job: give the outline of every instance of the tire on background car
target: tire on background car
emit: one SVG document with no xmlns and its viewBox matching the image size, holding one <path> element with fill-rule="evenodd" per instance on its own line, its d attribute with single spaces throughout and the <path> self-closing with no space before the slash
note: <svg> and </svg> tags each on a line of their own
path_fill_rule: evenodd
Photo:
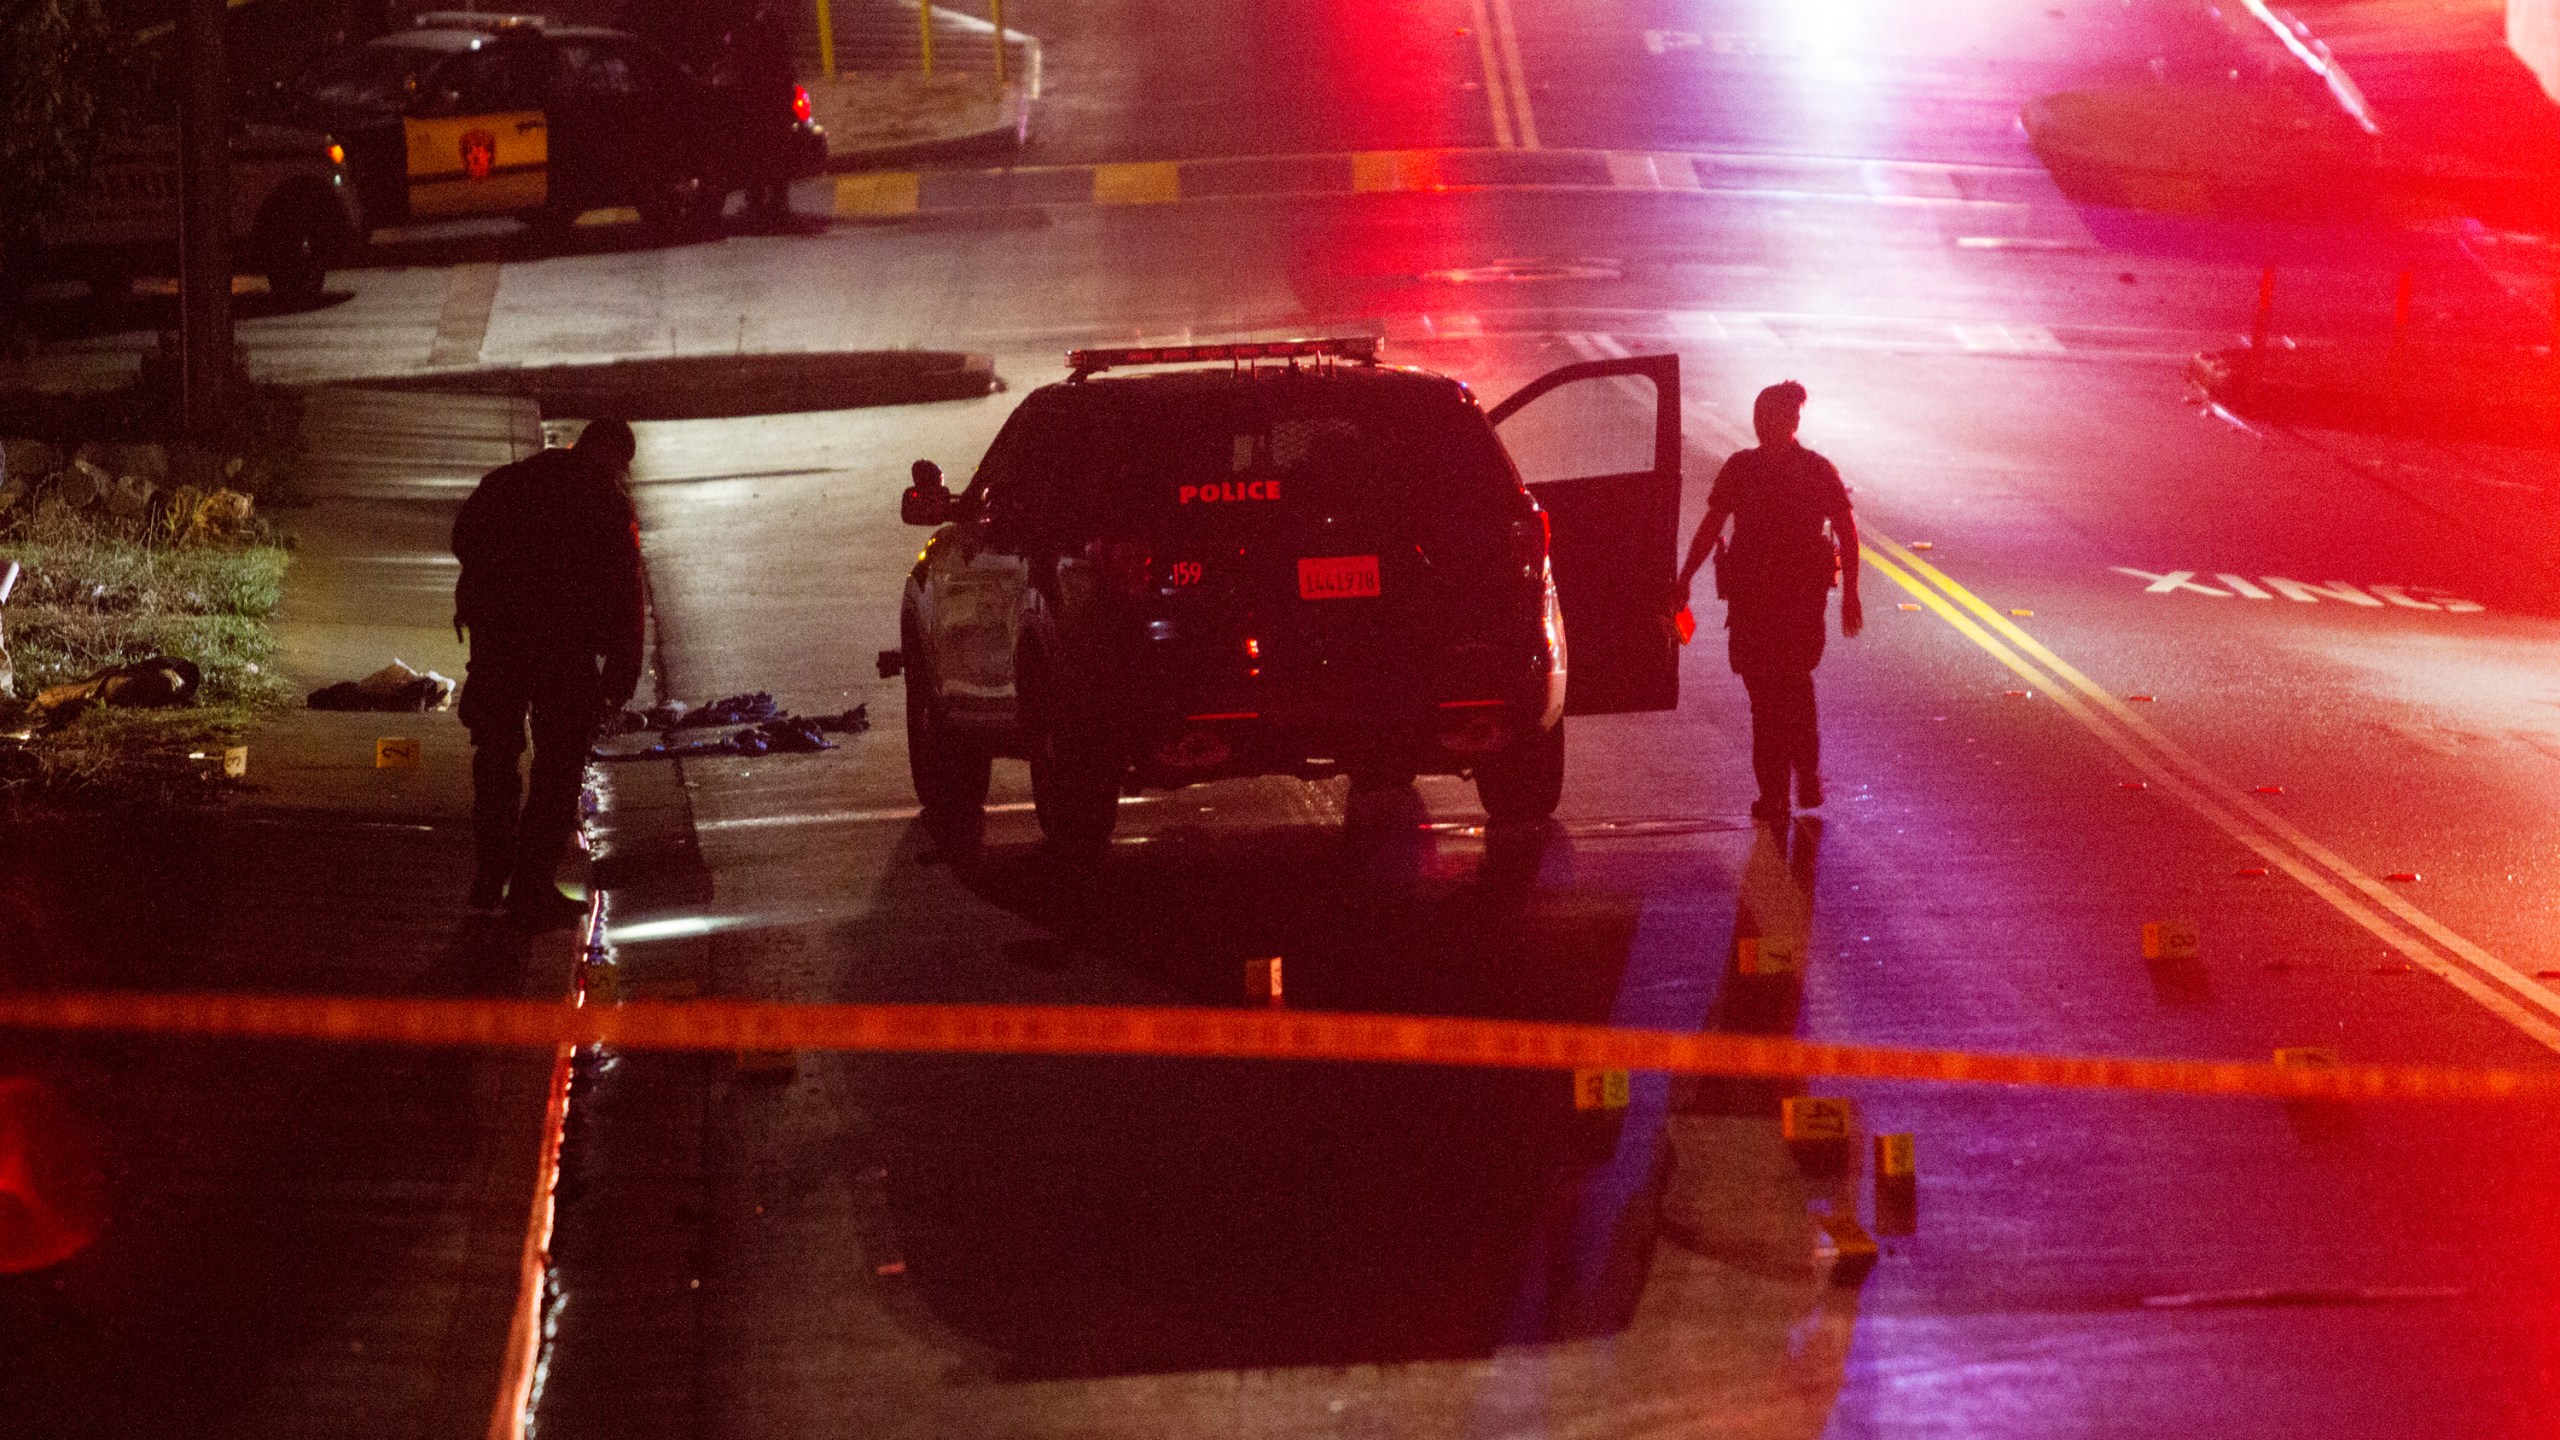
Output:
<svg viewBox="0 0 2560 1440">
<path fill-rule="evenodd" d="M 726 192 L 713 193 L 712 185 L 699 176 L 662 176 L 652 182 L 635 204 L 643 224 L 661 241 L 683 243 L 713 238 L 718 232 L 727 199 Z"/>
<path fill-rule="evenodd" d="M 270 201 L 257 224 L 250 251 L 257 269 L 266 276 L 272 296 L 281 304 L 312 305 L 324 298 L 327 273 L 343 242 L 343 224 L 321 199 L 289 193 Z"/>
<path fill-rule="evenodd" d="M 928 830 L 938 845 L 968 848 L 979 840 L 991 777 L 991 755 L 983 748 L 952 732 L 942 721 L 927 675 L 914 658 L 906 670 L 906 731 L 911 777 Z M 921 659 L 921 651 L 910 638 L 906 654 Z"/>
<path fill-rule="evenodd" d="M 1017 669 L 1029 755 L 1034 808 L 1044 836 L 1053 848 L 1072 854 L 1092 854 L 1105 848 L 1116 825 L 1120 784 L 1124 767 L 1117 752 L 1096 723 L 1078 717 L 1053 694 L 1029 652 Z"/>
<path fill-rule="evenodd" d="M 1495 823 L 1536 822 L 1550 817 L 1561 801 L 1565 754 L 1564 723 L 1560 717 L 1555 725 L 1522 738 L 1475 766 L 1477 792 L 1490 820 Z"/>
</svg>

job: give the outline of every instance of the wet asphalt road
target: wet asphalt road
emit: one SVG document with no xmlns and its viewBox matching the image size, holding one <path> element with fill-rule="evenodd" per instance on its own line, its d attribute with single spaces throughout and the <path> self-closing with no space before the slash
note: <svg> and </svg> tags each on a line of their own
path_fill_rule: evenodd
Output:
<svg viewBox="0 0 2560 1440">
<path fill-rule="evenodd" d="M 1917 1136 L 1919 1219 L 1859 1290 L 1828 1286 L 1812 1259 L 1814 1210 L 1871 1211 L 1862 1176 L 1804 1174 L 1778 1140 L 1775 1086 L 1638 1081 L 1623 1121 L 1575 1114 L 1563 1079 L 1317 1067 L 805 1057 L 787 1081 L 631 1055 L 594 1088 L 596 1177 L 564 1220 L 562 1332 L 541 1415 L 566 1432 L 981 1435 L 2521 1435 L 2552 1412 L 2553 1186 L 2537 1110 L 2355 1109 L 1813 1083 L 1856 1100 L 1862 1132 Z M 2243 430 L 2181 404 L 2178 356 L 2245 327 L 2258 257 L 2283 254 L 2288 327 L 2368 334 L 2407 264 L 2442 326 L 2523 324 L 2481 253 L 2447 241 L 2105 214 L 2063 202 L 2009 122 L 2031 94 L 2225 43 L 2165 7 L 1564 6 L 1512 6 L 1535 122 L 1547 144 L 1757 153 L 1768 178 L 1738 194 L 1407 194 L 936 219 L 833 235 L 741 265 L 902 281 L 857 302 L 986 337 L 1015 392 L 1058 375 L 1047 338 L 1387 321 L 1398 358 L 1467 377 L 1489 401 L 1555 363 L 1637 350 L 1683 355 L 1691 516 L 1760 385 L 1789 374 L 1812 387 L 1806 438 L 1842 464 L 1865 521 L 2077 670 L 2191 758 L 2223 813 L 2250 803 L 2365 877 L 2508 965 L 2530 992 L 2551 954 L 2554 582 L 2530 503 L 2542 461 Z M 1019 768 L 1003 763 L 984 861 L 943 864 L 909 818 L 894 687 L 871 679 L 914 537 L 889 521 L 908 458 L 965 471 L 1012 400 L 922 410 L 658 427 L 644 440 L 642 495 L 672 694 L 768 688 L 807 712 L 865 699 L 883 728 L 828 756 L 686 764 L 682 792 L 711 901 L 630 912 L 712 916 L 708 938 L 624 944 L 623 964 L 728 994 L 794 999 L 1243 1003 L 1242 962 L 1282 954 L 1293 1005 L 1755 1031 L 1989 1050 L 2236 1057 L 2319 1043 L 2358 1059 L 2545 1065 L 2550 1001 L 2482 980 L 2486 1005 L 2377 938 L 2381 899 L 2332 885 L 2333 904 L 2255 852 L 2059 704 L 2050 666 L 2026 677 L 1872 566 L 1869 629 L 1821 672 L 1832 804 L 1780 836 L 1748 826 L 1742 697 L 1711 642 L 1690 651 L 1679 713 L 1577 723 L 1561 822 L 1542 838 L 1485 837 L 1468 787 L 1444 780 L 1349 814 L 1339 788 L 1240 782 L 1132 802 L 1101 872 L 1063 875 L 1038 850 Z M 1149 22 L 1140 7 L 1059 16 L 1056 159 L 1492 143 L 1468 6 Z M 2200 922 L 2199 962 L 2146 967 L 2138 927 L 2171 916 Z M 1731 975 L 1741 936 L 1799 943 L 1800 983 Z M 1257 62 L 1238 92 L 1193 85 L 1222 25 Z M 1806 179 L 1868 160 L 1861 194 Z"/>
<path fill-rule="evenodd" d="M 1850 5 L 1518 5 L 1517 44 L 1546 144 L 1761 153 L 1772 178 L 1744 194 L 1406 194 L 930 220 L 828 236 L 742 265 L 904 281 L 861 302 L 984 336 L 1015 392 L 1058 375 L 1053 336 L 1388 320 L 1397 358 L 1467 377 L 1489 401 L 1555 363 L 1638 350 L 1682 354 L 1691 517 L 1760 384 L 1793 375 L 1812 389 L 1806 439 L 1838 460 L 1911 590 L 1869 568 L 1870 629 L 1821 671 L 1832 804 L 1782 835 L 1749 827 L 1742 698 L 1709 634 L 1689 655 L 1677 714 L 1577 722 L 1561 821 L 1543 837 L 1486 837 L 1468 787 L 1443 780 L 1350 812 L 1338 787 L 1238 782 L 1132 802 L 1101 872 L 1065 875 L 1044 859 L 1009 762 L 982 862 L 943 863 L 909 817 L 895 687 L 871 679 L 914 536 L 890 522 L 908 458 L 964 472 L 1013 402 L 652 429 L 640 468 L 670 694 L 768 688 L 805 712 L 866 700 L 882 728 L 829 756 L 687 763 L 680 789 L 711 899 L 629 912 L 711 916 L 708 937 L 623 944 L 630 972 L 774 999 L 1243 1003 L 1242 962 L 1282 954 L 1293 1005 L 1753 1031 L 1989 1050 L 2251 1058 L 2316 1043 L 2357 1059 L 2546 1065 L 2556 757 L 2542 460 L 2246 430 L 2182 404 L 2178 356 L 2245 327 L 2257 257 L 2282 248 L 2288 326 L 2369 333 L 2408 264 L 2441 325 L 2494 330 L 2524 322 L 2480 252 L 2446 241 L 2093 213 L 2062 201 L 2009 121 L 2027 96 L 2220 39 L 2165 7 L 1944 5 L 1924 16 Z M 2353 1108 L 1843 1085 L 1864 1131 L 1917 1137 L 1919 1218 L 1860 1289 L 1829 1286 L 1812 1259 L 1816 1210 L 1872 1214 L 1862 1175 L 1805 1174 L 1778 1137 L 1775 1086 L 1638 1081 L 1622 1121 L 1575 1114 L 1563 1078 L 1290 1066 L 805 1057 L 787 1080 L 630 1055 L 593 1088 L 593 1176 L 564 1219 L 562 1330 L 540 1416 L 565 1433 L 1028 1435 L 2527 1435 L 2552 1414 L 2553 1186 L 2538 1109 Z M 1142 7 L 1059 17 L 1058 150 L 1097 159 L 1492 142 L 1469 7 L 1326 7 L 1286 25 L 1237 10 L 1150 31 Z M 2505 964 L 2518 984 L 2385 944 L 2386 901 L 2348 886 L 2316 894 L 2211 818 L 2257 806 L 2282 856 L 2322 846 L 2372 885 Z M 2016 673 L 1927 600 L 2011 651 L 2010 625 L 2145 720 L 2164 744 L 2110 749 L 2053 665 Z M 1223 25 L 1257 61 L 1240 93 L 1176 83 Z M 2167 916 L 2199 921 L 2198 963 L 2145 965 L 2138 927 Z M 1742 936 L 1798 943 L 1800 982 L 1731 975 Z M 1901 162 L 1854 195 L 1796 182 L 1841 159 Z M 2209 772 L 2201 810 L 2140 759 Z"/>
<path fill-rule="evenodd" d="M 739 346 L 968 345 L 993 352 L 1009 393 L 932 407 L 644 426 L 639 477 L 666 695 L 765 689 L 805 714 L 867 702 L 877 728 L 828 754 L 611 768 L 617 967 L 634 990 L 793 1000 L 1244 1004 L 1243 963 L 1283 955 L 1291 1005 L 1736 1031 L 1982 1050 L 2259 1059 L 2280 1045 L 2332 1045 L 2350 1059 L 2544 1067 L 2553 1049 L 2560 669 L 2547 455 L 2240 427 L 2182 402 L 2182 357 L 2246 330 L 2261 259 L 2281 258 L 2280 327 L 2301 334 L 2377 334 L 2405 266 L 2429 327 L 2518 334 L 2549 313 L 2492 236 L 2396 235 L 2094 210 L 2064 200 L 2012 122 L 2036 94 L 2148 72 L 2217 67 L 2235 42 L 2174 4 L 1780 0 L 1069 7 L 1018 0 L 1007 20 L 1051 39 L 1044 160 L 1057 163 L 1459 146 L 1521 143 L 1721 156 L 1701 193 L 1482 190 L 967 212 L 780 237 L 505 261 L 480 358 L 501 363 Z M 1636 1083 L 1623 1117 L 1576 1113 L 1564 1077 L 1315 1066 L 804 1056 L 782 1077 L 711 1059 L 616 1055 L 586 1067 L 561 1203 L 555 1332 L 535 1414 L 543 1435 L 1282 1436 L 2525 1436 L 2560 1409 L 2547 1316 L 2560 1292 L 2548 1107 L 2329 1107 L 1856 1084 Z M 1820 678 L 1831 803 L 1779 834 L 1749 825 L 1745 711 L 1705 602 L 1677 713 L 1575 722 L 1559 824 L 1535 837 L 1486 835 L 1470 787 L 1446 780 L 1352 807 L 1338 786 L 1241 782 L 1140 799 L 1098 873 L 1061 873 L 1038 849 L 1021 766 L 1000 762 L 985 857 L 955 866 L 914 825 L 895 684 L 873 677 L 918 535 L 894 522 L 909 459 L 961 474 L 1071 341 L 1375 326 L 1396 359 L 1465 377 L 1488 402 L 1558 363 L 1643 350 L 1681 354 L 1690 521 L 1761 385 L 1792 375 L 1813 391 L 1804 438 L 1838 461 L 1876 538 L 1864 637 L 1834 642 Z M 1777 1133 L 1783 1093 L 1848 1096 L 1862 1132 L 1915 1136 L 1919 1207 L 1862 1287 L 1834 1286 L 1814 1258 L 1817 1212 L 1875 1215 L 1864 1175 L 1800 1167 Z M 258 332 L 304 353 L 437 320 L 439 270 L 364 272 L 347 305 Z M 2141 924 L 2196 919 L 2200 960 L 2147 966 Z M 1799 978 L 1733 975 L 1737 939 L 1793 944 Z"/>
</svg>

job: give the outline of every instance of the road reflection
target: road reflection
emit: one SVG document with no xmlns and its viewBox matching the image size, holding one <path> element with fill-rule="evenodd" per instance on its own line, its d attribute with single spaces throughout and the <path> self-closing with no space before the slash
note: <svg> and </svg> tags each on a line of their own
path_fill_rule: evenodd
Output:
<svg viewBox="0 0 2560 1440">
<path fill-rule="evenodd" d="M 1802 1412 L 1802 1433 L 1818 1433 L 1838 1387 L 1857 1304 L 1814 1260 L 1813 1208 L 1846 1202 L 1847 1181 L 1807 1182 L 1777 1138 L 1777 1087 L 1682 1087 L 1639 1075 L 1624 1111 L 1576 1111 L 1568 1076 L 1325 1065 L 909 1059 L 882 1063 L 878 1135 L 897 1282 L 997 1377 L 1026 1380 L 1203 1370 L 1503 1359 L 1504 1375 L 1592 1389 L 1592 1406 L 1656 1404 L 1667 1387 L 1695 1403 Z M 1410 790 L 1353 797 L 1345 824 L 1163 824 L 1092 869 L 1063 869 L 1033 843 L 991 843 L 963 874 L 975 894 L 1049 932 L 1008 950 L 1034 994 L 1065 972 L 1119 971 L 1150 993 L 1205 1005 L 1244 1005 L 1247 961 L 1284 956 L 1288 1003 L 1312 1008 L 1621 1024 L 1670 979 L 1699 999 L 1688 1021 L 1738 1029 L 1794 1022 L 1796 977 L 1752 976 L 1745 986 L 1713 952 L 1640 953 L 1649 908 L 1695 905 L 1694 868 L 1548 827 L 1524 832 L 1432 826 Z M 1728 886 L 1742 932 L 1801 963 L 1821 831 L 1761 833 Z"/>
</svg>

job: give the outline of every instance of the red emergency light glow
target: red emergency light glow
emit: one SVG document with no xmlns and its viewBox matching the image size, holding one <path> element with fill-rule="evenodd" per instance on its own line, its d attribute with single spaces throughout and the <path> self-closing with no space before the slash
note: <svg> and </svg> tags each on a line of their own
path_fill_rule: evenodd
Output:
<svg viewBox="0 0 2560 1440">
<path fill-rule="evenodd" d="M 809 93 L 804 85 L 795 84 L 792 111 L 795 121 L 805 123 L 813 118 L 813 108 Z"/>
<path fill-rule="evenodd" d="M 1069 352 L 1066 362 L 1076 378 L 1109 369 L 1136 366 L 1311 358 L 1331 358 L 1373 364 L 1377 361 L 1381 341 L 1376 336 L 1353 336 L 1318 339 L 1137 348 L 1080 349 Z"/>
</svg>

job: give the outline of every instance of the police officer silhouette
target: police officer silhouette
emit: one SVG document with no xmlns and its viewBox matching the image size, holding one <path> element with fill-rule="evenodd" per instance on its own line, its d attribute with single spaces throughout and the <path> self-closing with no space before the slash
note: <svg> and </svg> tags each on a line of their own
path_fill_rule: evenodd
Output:
<svg viewBox="0 0 2560 1440">
<path fill-rule="evenodd" d="M 570 449 L 547 449 L 488 473 L 465 502 L 454 524 L 452 550 L 462 564 L 455 599 L 455 628 L 469 637 L 469 666 L 458 709 L 474 745 L 475 908 L 505 908 L 518 923 L 535 930 L 571 924 L 585 908 L 555 888 L 556 873 L 576 833 L 581 778 L 599 721 L 631 699 L 642 669 L 646 613 L 636 514 L 623 484 L 635 452 L 635 434 L 622 420 L 592 421 Z M 529 729 L 533 752 L 528 776 L 521 767 Z"/>
<path fill-rule="evenodd" d="M 1833 464 L 1795 439 L 1807 390 L 1790 379 L 1762 390 L 1754 403 L 1754 426 L 1760 445 L 1733 453 L 1719 472 L 1678 578 L 1678 602 L 1685 607 L 1696 572 L 1713 556 L 1717 565 L 1717 592 L 1728 604 L 1729 664 L 1747 688 L 1752 726 L 1752 765 L 1759 792 L 1750 813 L 1762 821 L 1783 822 L 1790 814 L 1790 778 L 1795 804 L 1810 809 L 1823 804 L 1813 673 L 1823 654 L 1828 593 L 1834 582 L 1842 587 L 1841 634 L 1855 638 L 1863 627 L 1857 529 L 1845 487 Z M 1729 518 L 1733 528 L 1729 543 L 1723 536 Z"/>
</svg>

